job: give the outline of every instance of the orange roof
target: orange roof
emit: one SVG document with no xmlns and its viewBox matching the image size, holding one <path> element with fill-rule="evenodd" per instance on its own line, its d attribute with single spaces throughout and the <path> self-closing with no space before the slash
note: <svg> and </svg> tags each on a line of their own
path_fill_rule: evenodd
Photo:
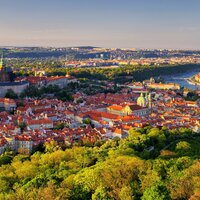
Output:
<svg viewBox="0 0 200 200">
<path fill-rule="evenodd" d="M 194 101 L 186 101 L 187 104 L 196 104 L 196 102 Z"/>
<path fill-rule="evenodd" d="M 29 125 L 35 125 L 40 124 L 40 125 L 44 124 L 48 124 L 53 123 L 53 121 L 49 119 L 40 119 L 36 120 L 28 120 L 27 123 Z"/>
<path fill-rule="evenodd" d="M 48 78 L 46 77 L 38 77 L 32 76 L 28 76 L 27 78 L 26 76 L 26 80 L 30 83 L 33 84 L 37 84 L 39 82 L 44 81 Z"/>
<path fill-rule="evenodd" d="M 114 132 L 114 133 L 122 135 L 120 134 L 124 133 L 122 131 L 122 129 L 116 128 Z"/>
<path fill-rule="evenodd" d="M 123 107 L 119 105 L 111 105 L 113 106 L 109 106 L 108 109 L 112 110 L 116 110 L 120 111 L 123 110 Z"/>
<path fill-rule="evenodd" d="M 128 121 L 139 120 L 142 119 L 138 116 L 134 116 L 130 115 L 132 116 L 128 115 L 130 116 L 124 116 L 122 119 L 122 121 Z"/>
<path fill-rule="evenodd" d="M 6 103 L 15 104 L 17 103 L 12 99 L 6 98 L 0 98 L 0 102 L 2 103 Z"/>
<path fill-rule="evenodd" d="M 57 80 L 62 79 L 66 79 L 66 77 L 64 76 L 50 76 L 52 77 L 48 77 L 47 80 L 48 82 Z"/>
</svg>

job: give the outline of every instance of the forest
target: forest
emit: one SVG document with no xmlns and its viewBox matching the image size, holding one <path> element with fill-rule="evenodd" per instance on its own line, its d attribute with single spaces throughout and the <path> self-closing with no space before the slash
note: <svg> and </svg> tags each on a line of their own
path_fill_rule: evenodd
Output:
<svg viewBox="0 0 200 200">
<path fill-rule="evenodd" d="M 77 68 L 73 68 L 67 69 L 67 70 L 71 75 L 77 78 L 98 79 L 96 80 L 108 80 L 113 81 L 116 83 L 122 83 L 134 81 L 143 81 L 151 78 L 152 77 L 160 77 L 168 75 L 172 75 L 187 72 L 192 70 L 190 69 L 200 69 L 200 65 L 196 64 L 183 64 L 179 65 L 165 65 L 155 66 L 157 65 L 150 66 L 140 65 L 127 65 L 121 66 L 117 68 Z M 66 68 L 65 70 L 57 68 L 47 70 L 48 75 L 59 75 L 63 74 L 63 76 L 66 72 Z"/>
<path fill-rule="evenodd" d="M 47 200 L 91 200 L 140 200 L 168 200 L 172 199 L 181 200 L 196 200 L 200 198 L 200 144 L 200 136 L 188 129 L 184 128 L 169 130 L 165 127 L 155 128 L 148 126 L 142 129 L 132 128 L 130 129 L 127 137 L 123 139 L 115 138 L 112 140 L 98 141 L 94 144 L 90 144 L 87 140 L 83 143 L 75 143 L 71 145 L 58 144 L 56 141 L 46 142 L 42 148 L 38 148 L 30 155 L 16 154 L 8 149 L 0 157 L 0 199 L 9 200 Z"/>
</svg>

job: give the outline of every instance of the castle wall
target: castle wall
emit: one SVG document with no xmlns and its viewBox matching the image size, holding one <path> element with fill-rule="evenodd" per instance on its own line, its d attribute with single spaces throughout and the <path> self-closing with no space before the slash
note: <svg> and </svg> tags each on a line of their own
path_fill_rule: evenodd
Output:
<svg viewBox="0 0 200 200">
<path fill-rule="evenodd" d="M 0 85 L 0 97 L 5 97 L 5 93 L 6 94 L 8 89 L 12 89 L 17 95 L 20 95 L 23 91 L 23 90 L 30 84 L 26 82 L 21 84 L 16 83 L 16 84 L 14 83 L 10 84 L 9 82 L 8 84 L 4 83 L 3 85 Z"/>
</svg>

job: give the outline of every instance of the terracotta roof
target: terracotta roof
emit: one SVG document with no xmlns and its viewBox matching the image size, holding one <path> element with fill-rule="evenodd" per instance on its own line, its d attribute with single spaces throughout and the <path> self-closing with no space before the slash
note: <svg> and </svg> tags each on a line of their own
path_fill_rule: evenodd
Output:
<svg viewBox="0 0 200 200">
<path fill-rule="evenodd" d="M 27 123 L 29 125 L 34 125 L 41 124 L 39 125 L 46 124 L 51 124 L 54 122 L 52 120 L 48 119 L 39 119 L 35 120 L 28 120 Z"/>
</svg>

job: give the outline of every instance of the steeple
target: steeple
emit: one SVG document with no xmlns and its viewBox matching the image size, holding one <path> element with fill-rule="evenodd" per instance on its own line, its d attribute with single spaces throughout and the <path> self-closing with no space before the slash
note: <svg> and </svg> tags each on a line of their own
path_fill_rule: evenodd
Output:
<svg viewBox="0 0 200 200">
<path fill-rule="evenodd" d="M 148 104 L 149 108 L 152 108 L 152 98 L 151 93 L 149 93 L 148 98 Z"/>
<path fill-rule="evenodd" d="M 69 78 L 70 76 L 69 72 L 67 70 L 66 74 L 66 78 Z"/>
<path fill-rule="evenodd" d="M 0 62 L 0 70 L 4 67 L 3 58 L 3 54 L 2 54 Z"/>
<path fill-rule="evenodd" d="M 146 105 L 146 100 L 143 93 L 142 92 L 140 96 L 137 100 L 137 105 L 142 106 L 140 107 L 145 107 Z"/>
</svg>

